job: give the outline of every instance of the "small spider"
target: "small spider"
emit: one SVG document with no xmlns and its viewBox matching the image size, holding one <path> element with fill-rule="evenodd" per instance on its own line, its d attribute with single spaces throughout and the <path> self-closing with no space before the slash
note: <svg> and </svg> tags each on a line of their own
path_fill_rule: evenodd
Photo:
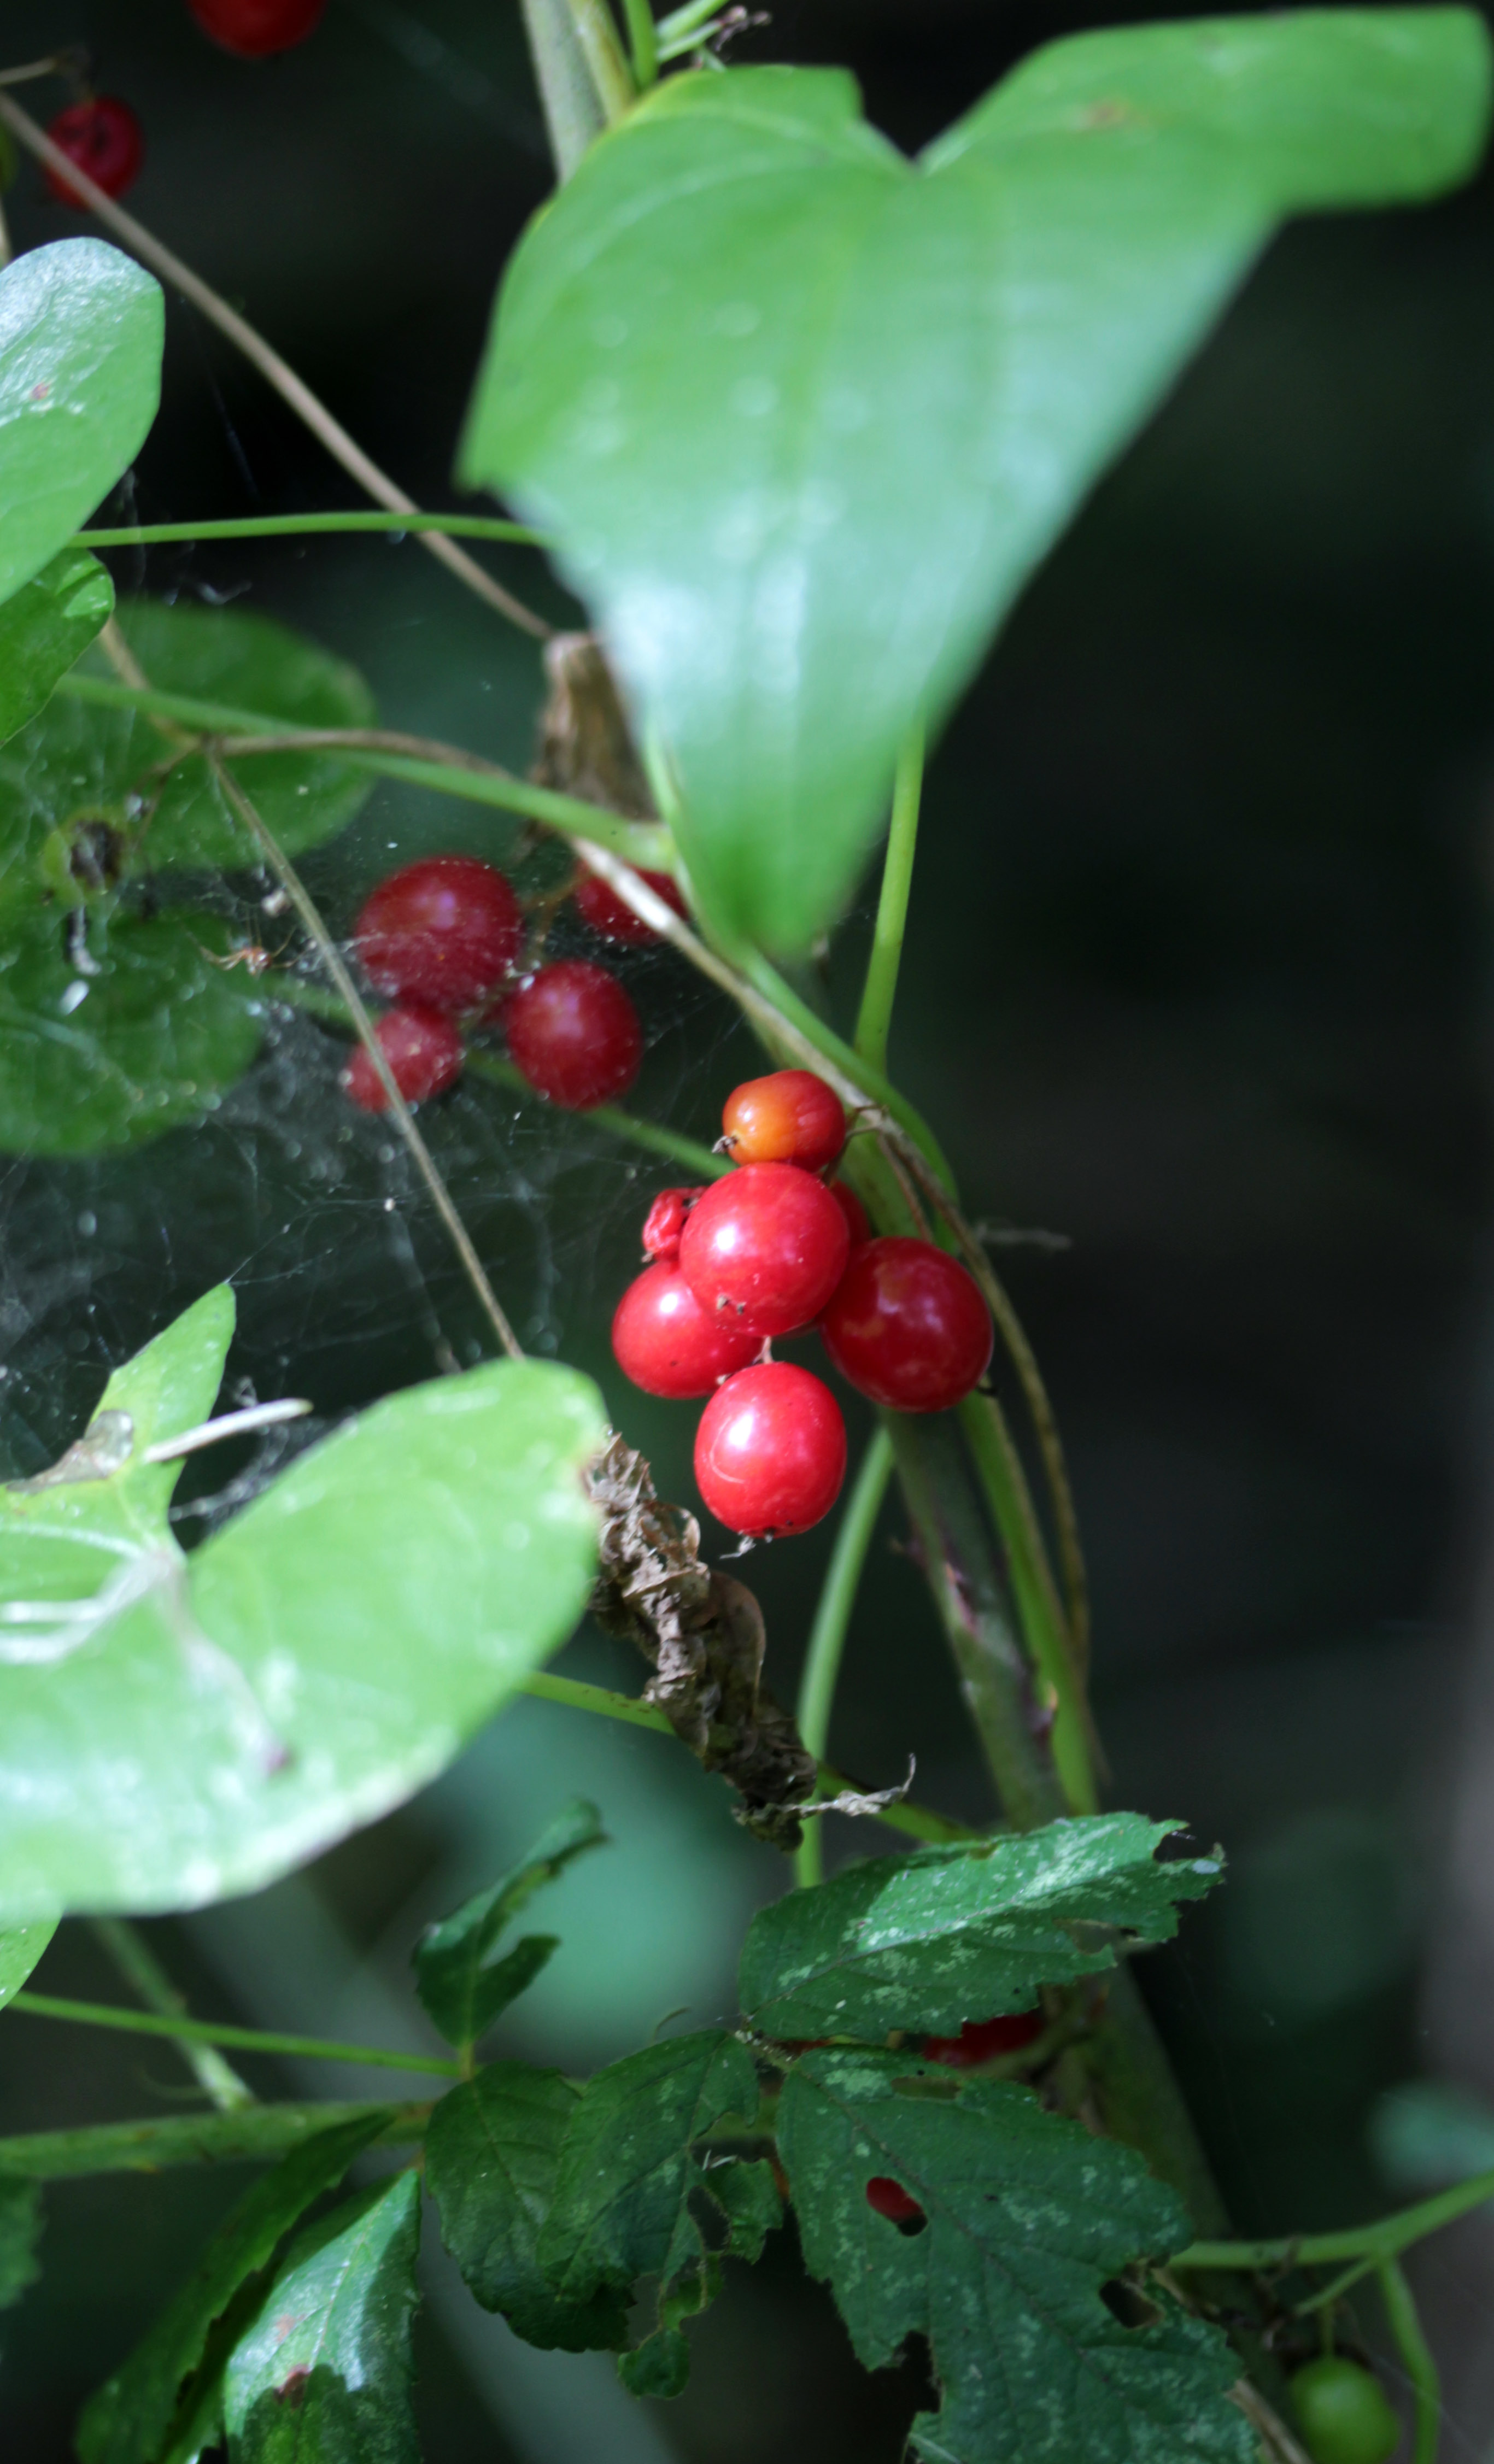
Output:
<svg viewBox="0 0 1494 2464">
<path fill-rule="evenodd" d="M 216 954 L 198 944 L 203 956 L 213 965 L 227 972 L 243 965 L 252 978 L 257 978 L 274 966 L 284 955 L 289 942 L 274 953 L 255 943 L 250 942 L 240 945 L 227 954 Z"/>
</svg>

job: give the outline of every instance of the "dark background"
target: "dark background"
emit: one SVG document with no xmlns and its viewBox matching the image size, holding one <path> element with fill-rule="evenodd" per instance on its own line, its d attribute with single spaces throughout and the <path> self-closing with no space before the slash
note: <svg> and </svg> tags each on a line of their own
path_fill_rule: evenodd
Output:
<svg viewBox="0 0 1494 2464">
<path fill-rule="evenodd" d="M 1241 2229 L 1343 2222 L 1385 2200 L 1364 2136 L 1379 2092 L 1437 2061 L 1417 2016 L 1456 1790 L 1460 1707 L 1476 1641 L 1488 1501 L 1488 898 L 1494 702 L 1494 220 L 1487 184 L 1432 211 L 1297 227 L 1273 248 L 1223 328 L 1027 595 L 934 759 L 892 1063 L 951 1150 L 974 1215 L 1070 1238 L 1004 1257 L 1066 1429 L 1096 1595 L 1095 1698 L 1118 1801 L 1183 1817 L 1233 1859 L 1228 1890 L 1146 1974 Z M 421 502 L 450 503 L 449 467 L 498 269 L 549 176 L 513 0 L 338 0 L 302 51 L 256 68 L 213 52 L 173 0 L 9 0 L 8 58 L 81 37 L 145 123 L 150 155 L 130 207 L 248 313 Z M 8 1468 L 33 1470 L 74 1435 L 108 1367 L 221 1275 L 240 1292 L 235 1375 L 311 1396 L 324 1418 L 475 1349 L 478 1321 L 398 1156 L 337 1095 L 338 1045 L 297 1023 L 211 1125 L 103 1164 L 0 1166 L 0 1444 Z M 419 1922 L 494 1871 L 577 1786 L 599 1796 L 619 1843 L 556 1895 L 567 1948 L 508 2041 L 582 2066 L 634 2044 L 670 2010 L 721 2008 L 743 1916 L 782 1869 L 741 1840 L 718 1793 L 657 1741 L 522 1704 L 428 1797 L 265 1899 L 153 1933 L 204 2010 L 394 2041 L 409 2020 L 403 1967 Z M 421 2357 L 427 2454 L 546 2464 L 767 2464 L 793 2445 L 837 2464 L 891 2464 L 917 2392 L 916 2370 L 865 2381 L 784 2235 L 695 2334 L 695 2378 L 680 2405 L 638 2413 L 597 2365 L 534 2357 L 433 2279 Z M 668 1491 L 687 1495 L 691 1414 L 620 1392 L 604 1336 L 654 1172 L 592 1131 L 468 1087 L 428 1117 L 431 1138 L 525 1342 L 593 1368 Z M 315 542 L 118 557 L 121 585 L 233 600 L 302 627 L 369 673 L 386 721 L 526 761 L 538 659 L 410 545 Z M 83 2185 L 53 2195 L 46 2277 L 4 2325 L 0 2404 L 8 2457 L 54 2464 L 80 2399 L 123 2353 L 241 2176 Z M 341 473 L 209 328 L 171 303 L 165 407 L 118 517 L 179 518 L 356 503 Z M 875 120 L 910 147 L 931 136 L 1037 39 L 1127 12 L 1037 11 L 976 0 L 802 0 L 737 54 L 852 62 Z M 990 1810 L 934 1625 L 911 1567 L 888 1552 L 858 1609 L 834 1747 L 877 1780 L 918 1752 L 921 1794 L 976 1817 Z M 171 2107 L 172 2059 L 15 2016 L 0 2032 L 3 2128 Z M 704 1134 L 752 1047 L 670 959 L 632 965 L 653 1043 L 638 1106 Z M 310 870 L 337 928 L 391 862 L 443 845 L 503 851 L 490 817 L 385 789 Z M 779 1690 L 792 1692 L 824 1535 L 756 1558 Z M 18 249 L 82 228 L 26 167 L 5 203 Z M 121 1991 L 85 1927 L 69 1926 L 45 1964 L 53 1991 Z M 1494 2422 L 1454 2383 L 1447 2454 L 1482 2453 Z M 1468 2325 L 1435 2261 L 1423 2286 L 1454 2363 Z M 862 910 L 831 970 L 844 1018 L 866 933 Z M 565 605 L 530 558 L 498 568 L 553 614 Z M 635 1682 L 585 1638 L 565 1664 Z M 256 2072 L 275 2092 L 347 2081 Z"/>
</svg>

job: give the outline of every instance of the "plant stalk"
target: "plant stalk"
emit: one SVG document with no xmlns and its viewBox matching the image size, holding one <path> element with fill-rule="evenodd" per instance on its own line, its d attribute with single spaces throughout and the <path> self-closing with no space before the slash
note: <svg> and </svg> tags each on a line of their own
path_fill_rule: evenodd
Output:
<svg viewBox="0 0 1494 2464">
<path fill-rule="evenodd" d="M 115 2172 L 155 2172 L 183 2165 L 275 2160 L 323 2129 L 383 2109 L 390 2118 L 379 2145 L 411 2144 L 422 2139 L 431 2108 L 428 2103 L 385 2105 L 368 2101 L 254 2103 L 232 2112 L 167 2117 L 0 2138 L 0 2179 L 63 2180 Z"/>
<path fill-rule="evenodd" d="M 92 1921 L 92 1930 L 126 1982 L 131 1985 L 147 2008 L 165 2017 L 187 2015 L 185 1998 L 176 1991 L 140 1930 L 127 1919 L 97 1918 Z M 192 2035 L 177 2033 L 172 2042 L 207 2095 L 221 2111 L 236 2111 L 256 2101 L 253 2092 L 216 2049 Z"/>
<path fill-rule="evenodd" d="M 420 2071 L 459 2080 L 464 2075 L 460 2064 L 447 2057 L 364 2047 L 187 2018 L 178 2013 L 165 2015 L 72 2000 L 22 1991 L 12 1996 L 7 2008 L 29 2015 L 210 2046 L 226 2046 L 265 2055 L 325 2060 L 407 2072 Z"/>
<path fill-rule="evenodd" d="M 920 722 L 913 727 L 900 753 L 894 781 L 890 824 L 884 862 L 877 915 L 854 1038 L 856 1053 L 879 1071 L 886 1072 L 889 1036 L 898 979 L 918 830 L 924 759 L 924 733 Z"/>
<path fill-rule="evenodd" d="M 891 1441 L 884 1425 L 874 1434 L 841 1518 L 814 1619 L 798 1699 L 796 1722 L 802 1741 L 818 1763 L 824 1761 L 835 1691 L 857 1590 L 893 1464 Z M 796 1855 L 796 1875 L 801 1887 L 816 1885 L 824 1878 L 823 1825 L 809 1822 Z"/>
</svg>

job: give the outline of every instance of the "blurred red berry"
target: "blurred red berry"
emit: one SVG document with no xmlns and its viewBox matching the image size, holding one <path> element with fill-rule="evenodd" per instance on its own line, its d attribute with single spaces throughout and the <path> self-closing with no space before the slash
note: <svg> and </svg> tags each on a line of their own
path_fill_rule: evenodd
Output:
<svg viewBox="0 0 1494 2464">
<path fill-rule="evenodd" d="M 925 2057 L 949 2068 L 974 2069 L 999 2057 L 1023 2049 L 1042 2035 L 1045 2022 L 1041 2009 L 1024 2013 L 995 2017 L 983 2022 L 966 2022 L 957 2037 L 927 2037 L 924 2048 Z"/>
<path fill-rule="evenodd" d="M 464 1056 L 461 1037 L 450 1019 L 433 1010 L 407 1003 L 390 1010 L 378 1022 L 375 1032 L 399 1090 L 409 1104 L 418 1104 L 447 1089 L 461 1076 Z M 387 1109 L 388 1099 L 383 1083 L 365 1047 L 357 1047 L 341 1075 L 341 1084 L 352 1101 L 367 1111 L 382 1112 Z"/>
<path fill-rule="evenodd" d="M 478 858 L 449 855 L 418 860 L 393 872 L 373 891 L 358 915 L 353 936 L 358 957 L 370 982 L 382 992 L 455 1013 L 472 1009 L 494 994 L 519 955 L 524 925 L 516 897 L 504 875 Z"/>
<path fill-rule="evenodd" d="M 845 1182 L 838 1179 L 825 1184 L 846 1219 L 851 1250 L 871 1238 L 871 1226 L 864 1206 L 855 1192 Z"/>
<path fill-rule="evenodd" d="M 703 1192 L 701 1187 L 670 1188 L 655 1198 L 645 1221 L 642 1237 L 643 1253 L 651 1260 L 673 1264 L 677 1260 L 682 1233 L 689 1212 Z"/>
<path fill-rule="evenodd" d="M 631 1086 L 641 1065 L 644 1036 L 634 1004 L 621 982 L 608 970 L 586 960 L 566 959 L 543 967 L 505 1001 L 500 1015 L 513 1061 L 529 1084 L 562 1109 L 583 1111 L 617 1098 Z"/>
<path fill-rule="evenodd" d="M 887 2177 L 873 2177 L 867 2183 L 866 2195 L 868 2204 L 876 2213 L 896 2224 L 924 2220 L 924 2212 L 920 2205 L 893 2179 Z"/>
<path fill-rule="evenodd" d="M 62 110 L 46 130 L 53 143 L 111 199 L 122 195 L 136 180 L 144 160 L 144 142 L 141 124 L 129 107 L 116 97 L 100 96 Z M 50 165 L 45 170 L 46 185 L 55 201 L 80 208 L 85 202 L 80 192 Z"/>
<path fill-rule="evenodd" d="M 644 946 L 659 941 L 660 935 L 637 915 L 602 876 L 589 872 L 574 891 L 574 903 L 583 921 L 602 937 L 618 944 Z M 670 874 L 644 870 L 640 877 L 683 919 L 688 915 L 678 886 Z"/>
<path fill-rule="evenodd" d="M 846 1438 L 840 1409 L 823 1381 L 796 1365 L 775 1362 L 742 1369 L 717 1389 L 701 1415 L 694 1451 L 695 1480 L 708 1509 L 728 1528 L 747 1537 L 806 1530 L 829 1510 L 839 1494 L 846 1470 Z"/>
<path fill-rule="evenodd" d="M 737 1163 L 786 1162 L 816 1173 L 834 1161 L 845 1146 L 846 1128 L 845 1109 L 836 1093 L 812 1072 L 801 1069 L 785 1069 L 739 1085 L 729 1097 L 723 1110 L 723 1131 L 730 1153 Z"/>
<path fill-rule="evenodd" d="M 747 1366 L 758 1347 L 758 1338 L 730 1327 L 720 1318 L 704 1310 L 674 1265 L 661 1262 L 650 1265 L 627 1287 L 614 1315 L 611 1336 L 615 1357 L 626 1376 L 646 1393 L 681 1400 L 709 1395 L 731 1374 Z"/>
<path fill-rule="evenodd" d="M 858 1391 L 879 1405 L 906 1412 L 930 1413 L 951 1408 L 977 1385 L 989 1365 L 995 1333 L 979 1287 L 961 1265 L 929 1242 L 895 1236 L 869 1240 L 854 1252 L 821 1321 L 821 1332 L 832 1364 Z"/>
<path fill-rule="evenodd" d="M 681 1238 L 680 1265 L 703 1306 L 729 1315 L 733 1323 L 762 1337 L 783 1335 L 813 1322 L 842 1279 L 849 1245 L 846 1217 L 826 1187 L 815 1176 L 785 1163 L 747 1164 L 708 1188 L 690 1213 Z"/>
<path fill-rule="evenodd" d="M 298 44 L 313 32 L 323 11 L 326 0 L 187 0 L 190 11 L 200 27 L 220 46 L 243 57 L 265 57 Z"/>
</svg>

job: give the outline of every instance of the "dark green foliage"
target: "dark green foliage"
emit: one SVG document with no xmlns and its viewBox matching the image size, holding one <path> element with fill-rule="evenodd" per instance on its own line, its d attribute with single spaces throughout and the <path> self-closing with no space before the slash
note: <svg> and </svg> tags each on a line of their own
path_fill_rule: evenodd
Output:
<svg viewBox="0 0 1494 2464">
<path fill-rule="evenodd" d="M 0 2310 L 10 2309 L 41 2273 L 37 2252 L 43 2222 L 40 2184 L 22 2180 L 0 2180 Z"/>
<path fill-rule="evenodd" d="M 475 2045 L 504 2008 L 531 1983 L 557 1946 L 554 1937 L 528 1937 L 499 1962 L 491 1957 L 500 1937 L 540 1887 L 557 1878 L 576 1857 L 605 1839 L 597 1808 L 579 1798 L 568 1805 L 515 1870 L 428 1931 L 415 1950 L 416 1989 L 425 2009 L 448 2041 L 460 2050 Z"/>
<path fill-rule="evenodd" d="M 0 745 L 29 722 L 45 704 L 57 682 L 99 633 L 114 607 L 113 584 L 105 568 L 84 549 L 65 549 L 9 599 L 0 604 Z"/>
</svg>

